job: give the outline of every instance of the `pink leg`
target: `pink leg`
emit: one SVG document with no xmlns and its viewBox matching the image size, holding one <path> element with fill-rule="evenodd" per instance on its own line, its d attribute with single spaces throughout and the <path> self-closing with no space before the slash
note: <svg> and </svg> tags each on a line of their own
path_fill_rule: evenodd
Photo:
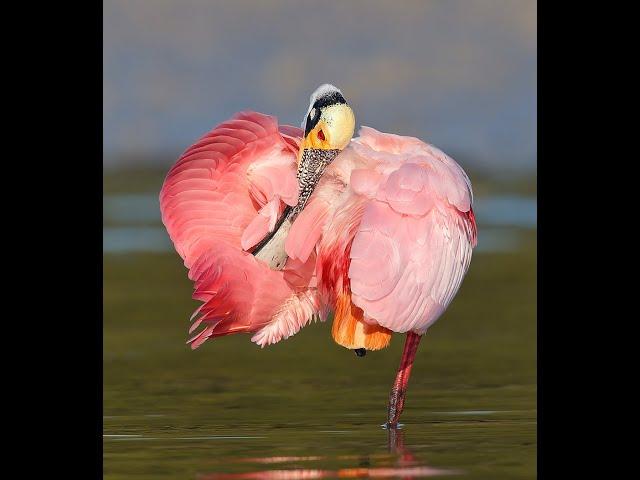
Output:
<svg viewBox="0 0 640 480">
<path fill-rule="evenodd" d="M 388 421 L 386 425 L 389 428 L 397 428 L 399 418 L 403 410 L 407 387 L 413 363 L 421 337 L 421 336 L 412 332 L 407 333 L 403 352 L 399 368 L 389 397 L 388 416 Z"/>
</svg>

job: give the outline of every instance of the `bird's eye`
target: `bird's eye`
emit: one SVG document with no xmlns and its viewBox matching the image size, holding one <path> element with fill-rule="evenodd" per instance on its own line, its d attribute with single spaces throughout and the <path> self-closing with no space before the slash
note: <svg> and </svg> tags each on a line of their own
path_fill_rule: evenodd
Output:
<svg viewBox="0 0 640 480">
<path fill-rule="evenodd" d="M 313 107 L 309 114 L 309 120 L 311 121 L 315 118 L 316 114 L 316 109 L 314 108 Z"/>
</svg>

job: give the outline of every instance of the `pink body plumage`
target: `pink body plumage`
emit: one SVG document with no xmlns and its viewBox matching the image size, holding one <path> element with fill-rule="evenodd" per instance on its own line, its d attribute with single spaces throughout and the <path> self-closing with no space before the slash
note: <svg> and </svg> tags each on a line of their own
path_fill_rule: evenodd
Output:
<svg viewBox="0 0 640 480">
<path fill-rule="evenodd" d="M 287 245 L 290 257 L 306 262 L 310 244 L 318 243 L 317 273 L 322 305 L 334 306 L 344 278 L 348 277 L 351 301 L 363 311 L 363 322 L 376 324 L 395 332 L 414 332 L 421 335 L 444 311 L 457 291 L 468 268 L 473 248 L 476 244 L 476 227 L 472 209 L 472 191 L 468 177 L 457 163 L 438 149 L 415 138 L 382 133 L 368 127 L 362 127 L 359 134 L 325 172 L 308 207 L 293 226 Z M 315 235 L 299 232 L 313 222 Z"/>
<path fill-rule="evenodd" d="M 476 238 L 470 181 L 460 166 L 441 151 L 415 138 L 386 134 L 364 126 L 348 147 L 327 167 L 307 205 L 294 222 L 286 241 L 287 263 L 284 271 L 275 271 L 247 252 L 273 228 L 284 207 L 297 202 L 296 156 L 302 131 L 294 127 L 279 127 L 275 118 L 247 111 L 213 129 L 183 154 L 166 177 L 160 196 L 163 221 L 195 284 L 194 298 L 203 302 L 191 331 L 201 324 L 204 328 L 189 341 L 195 349 L 208 338 L 238 332 L 254 332 L 252 340 L 262 346 L 287 338 L 315 318 L 335 309 L 340 292 L 347 289 L 354 307 L 361 310 L 359 321 L 394 331 L 422 334 L 440 316 L 454 297 L 468 268 Z"/>
</svg>

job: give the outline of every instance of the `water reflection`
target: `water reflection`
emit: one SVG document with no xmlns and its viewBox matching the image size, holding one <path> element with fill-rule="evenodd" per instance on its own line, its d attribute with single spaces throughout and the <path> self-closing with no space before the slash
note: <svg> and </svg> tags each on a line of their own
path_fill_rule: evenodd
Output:
<svg viewBox="0 0 640 480">
<path fill-rule="evenodd" d="M 325 469 L 315 468 L 311 465 L 300 468 L 279 468 L 271 470 L 261 470 L 239 473 L 219 473 L 200 474 L 196 477 L 201 480 L 249 479 L 260 480 L 292 480 L 330 478 L 413 478 L 462 474 L 460 471 L 427 466 L 424 461 L 419 460 L 405 444 L 403 431 L 398 429 L 388 429 L 387 434 L 387 445 L 388 451 L 391 456 L 391 463 L 388 456 L 369 455 L 359 456 L 339 456 L 335 459 L 353 465 L 336 469 Z M 275 456 L 271 457 L 250 458 L 235 460 L 240 463 L 273 464 L 273 465 L 311 463 L 319 461 L 331 461 L 331 457 L 317 456 Z"/>
</svg>

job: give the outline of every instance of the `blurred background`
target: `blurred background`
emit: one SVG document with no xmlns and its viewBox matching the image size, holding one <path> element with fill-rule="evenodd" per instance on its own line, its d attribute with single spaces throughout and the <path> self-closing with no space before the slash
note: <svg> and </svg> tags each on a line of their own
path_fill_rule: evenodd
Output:
<svg viewBox="0 0 640 480">
<path fill-rule="evenodd" d="M 360 358 L 332 343 L 329 323 L 309 326 L 290 340 L 261 351 L 243 335 L 217 339 L 192 353 L 186 345 L 188 320 L 197 303 L 191 300 L 191 285 L 161 223 L 157 198 L 165 174 L 180 153 L 206 132 L 239 110 L 251 109 L 274 115 L 283 123 L 300 125 L 312 91 L 325 81 L 340 87 L 356 113 L 356 123 L 389 132 L 419 137 L 450 154 L 468 173 L 473 183 L 480 240 L 469 273 L 451 307 L 430 331 L 418 355 L 407 402 L 403 448 L 410 449 L 417 465 L 441 468 L 478 478 L 535 477 L 536 361 L 536 2 L 532 0 L 334 1 L 105 0 L 103 4 L 104 288 L 104 478 L 194 478 L 199 475 L 250 474 L 275 475 L 273 471 L 319 471 L 335 477 L 341 469 L 398 467 L 398 459 L 378 425 L 384 420 L 387 397 L 404 341 L 397 335 L 390 348 Z M 285 458 L 266 466 L 246 459 Z"/>
</svg>

